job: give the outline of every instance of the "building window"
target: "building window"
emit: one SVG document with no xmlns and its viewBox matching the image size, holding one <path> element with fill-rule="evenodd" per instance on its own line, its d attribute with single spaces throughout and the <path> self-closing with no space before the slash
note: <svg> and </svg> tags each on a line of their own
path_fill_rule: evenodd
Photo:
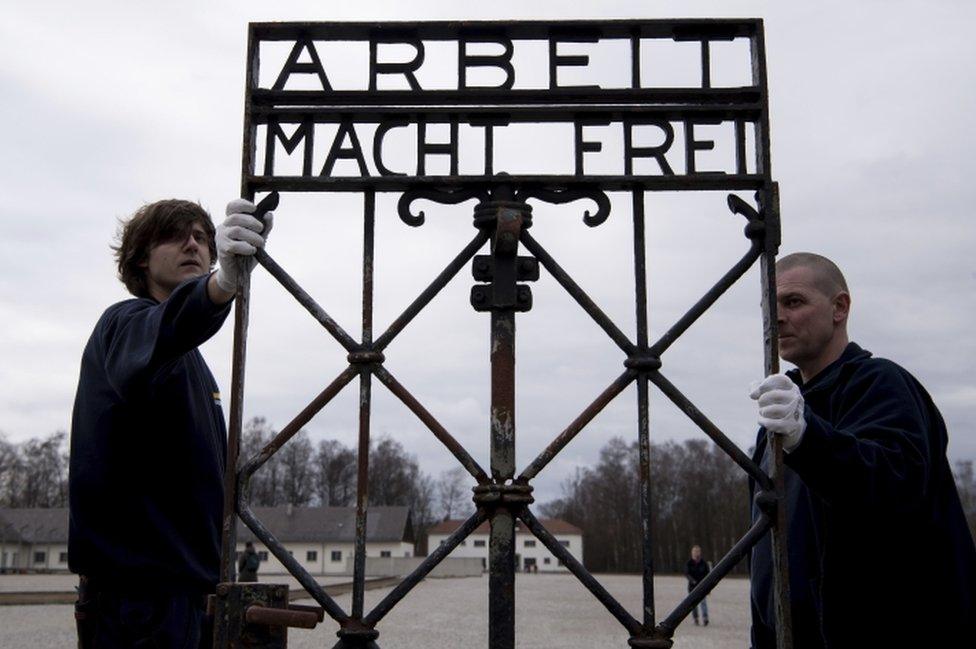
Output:
<svg viewBox="0 0 976 649">
<path fill-rule="evenodd" d="M 60 552 L 59 555 L 59 563 L 67 563 L 68 559 L 68 553 L 66 552 Z"/>
<path fill-rule="evenodd" d="M 466 540 L 462 540 L 460 544 L 462 546 L 466 546 Z"/>
<path fill-rule="evenodd" d="M 317 551 L 311 550 L 312 551 L 307 551 L 306 556 L 306 561 L 309 562 L 316 562 L 317 560 Z"/>
<path fill-rule="evenodd" d="M 559 543 L 565 547 L 570 547 L 570 541 L 568 540 L 560 540 Z"/>
<path fill-rule="evenodd" d="M 526 539 L 524 542 L 524 547 L 536 547 L 536 540 L 534 539 Z"/>
<path fill-rule="evenodd" d="M 380 552 L 380 557 L 383 558 L 389 558 L 392 556 L 391 551 L 385 550 Z"/>
<path fill-rule="evenodd" d="M 485 547 L 486 545 L 486 541 L 484 540 L 474 540 L 473 543 L 474 547 Z"/>
<path fill-rule="evenodd" d="M 410 558 L 411 556 L 411 552 L 409 551 L 405 551 L 404 553 L 404 557 L 406 558 Z"/>
<path fill-rule="evenodd" d="M 46 560 L 46 552 L 41 551 L 34 553 L 34 563 L 44 563 Z"/>
<path fill-rule="evenodd" d="M 331 551 L 331 561 L 334 562 L 338 562 L 342 560 L 342 551 L 338 550 L 335 550 Z"/>
<path fill-rule="evenodd" d="M 548 557 L 544 557 L 543 560 L 544 565 L 550 565 L 551 563 L 551 559 Z"/>
<path fill-rule="evenodd" d="M 258 551 L 257 553 L 260 561 L 264 562 L 268 561 L 268 552 L 266 551 Z"/>
</svg>

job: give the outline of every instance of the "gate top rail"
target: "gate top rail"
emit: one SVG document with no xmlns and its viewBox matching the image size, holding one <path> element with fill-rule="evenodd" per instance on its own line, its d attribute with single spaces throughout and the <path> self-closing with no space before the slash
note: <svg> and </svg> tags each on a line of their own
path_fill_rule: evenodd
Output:
<svg viewBox="0 0 976 649">
<path fill-rule="evenodd" d="M 762 19 L 680 19 L 672 20 L 421 22 L 371 23 L 252 23 L 249 28 L 244 155 L 245 191 L 368 191 L 399 192 L 422 187 L 487 188 L 499 182 L 498 172 L 509 171 L 512 186 L 547 188 L 594 187 L 604 191 L 760 190 L 769 186 L 768 111 Z M 509 126 L 527 123 L 566 124 L 563 134 L 571 144 L 575 158 L 553 173 L 514 174 L 495 144 Z M 698 78 L 679 85 L 658 83 L 645 73 L 648 40 L 698 44 Z M 712 44 L 737 40 L 748 40 L 748 47 L 736 51 L 740 73 L 732 85 L 713 84 Z M 588 44 L 614 59 L 615 80 L 602 85 L 571 79 L 570 74 L 596 75 L 611 68 L 596 61 L 596 51 L 562 46 Z M 728 161 L 701 162 L 698 157 L 720 145 L 733 152 Z M 624 142 L 621 153 L 610 162 L 606 137 Z M 515 56 L 525 40 L 537 44 L 532 56 Z M 429 84 L 422 73 L 433 65 L 440 74 L 438 84 Z M 323 43 L 360 44 L 337 53 Z M 605 137 L 590 127 L 613 126 L 615 132 Z M 285 169 L 280 160 L 287 154 L 297 163 Z M 444 69 L 453 69 L 456 77 L 444 84 Z M 417 154 L 404 161 L 404 151 L 414 146 Z M 456 48 L 430 47 L 434 43 L 456 43 Z M 280 60 L 269 62 L 269 46 Z M 460 166 L 463 151 L 471 153 Z M 603 150 L 602 164 L 594 159 Z"/>
</svg>

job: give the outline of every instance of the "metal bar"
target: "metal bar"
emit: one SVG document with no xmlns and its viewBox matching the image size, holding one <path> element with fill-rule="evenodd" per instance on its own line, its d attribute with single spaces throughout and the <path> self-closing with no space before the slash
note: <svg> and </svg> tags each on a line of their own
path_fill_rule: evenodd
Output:
<svg viewBox="0 0 976 649">
<path fill-rule="evenodd" d="M 409 37 L 425 40 L 452 40 L 464 35 L 470 38 L 504 36 L 514 39 L 547 39 L 554 34 L 564 41 L 571 41 L 573 32 L 578 32 L 588 38 L 629 38 L 636 33 L 639 38 L 676 38 L 691 39 L 695 37 L 747 37 L 755 34 L 762 24 L 761 19 L 695 18 L 691 19 L 660 19 L 574 20 L 560 21 L 555 24 L 551 21 L 439 21 L 419 22 L 395 21 L 373 22 L 278 22 L 252 23 L 251 27 L 260 40 L 293 40 L 306 37 L 315 40 L 363 40 L 376 39 L 387 42 L 394 37 Z"/>
<path fill-rule="evenodd" d="M 761 88 L 747 86 L 731 88 L 690 88 L 584 89 L 568 87 L 559 87 L 552 89 L 523 89 L 501 90 L 493 88 L 470 88 L 462 90 L 334 90 L 326 92 L 319 90 L 282 90 L 256 89 L 252 95 L 255 103 L 263 105 L 324 106 L 360 105 L 369 106 L 408 106 L 421 108 L 430 105 L 454 105 L 491 106 L 547 104 L 590 105 L 642 103 L 647 105 L 683 103 L 709 105 L 753 104 L 762 98 Z"/>
<path fill-rule="evenodd" d="M 638 372 L 636 379 L 637 387 L 640 499 L 642 543 L 643 593 L 643 622 L 645 630 L 653 628 L 655 623 L 653 543 L 651 522 L 652 516 L 651 468 L 649 432 L 649 401 L 647 372 Z M 641 356 L 647 356 L 648 330 L 644 192 L 636 188 L 633 192 L 632 208 L 634 227 L 635 299 L 637 334 L 637 353 Z"/>
<path fill-rule="evenodd" d="M 360 345 L 346 332 L 314 300 L 303 288 L 262 249 L 258 249 L 255 257 L 282 286 L 349 352 L 356 351 Z"/>
<path fill-rule="evenodd" d="M 397 381 L 387 369 L 381 366 L 377 366 L 373 370 L 374 375 L 382 383 L 428 427 L 438 440 L 442 442 L 472 476 L 481 484 L 488 482 L 489 478 L 484 470 L 468 453 L 464 448 L 424 407 L 404 386 Z"/>
<path fill-rule="evenodd" d="M 701 174 L 697 175 L 669 175 L 653 176 L 631 175 L 589 175 L 582 177 L 563 175 L 513 175 L 506 180 L 520 187 L 536 186 L 551 187 L 589 187 L 598 186 L 605 191 L 629 191 L 635 186 L 650 191 L 755 191 L 761 189 L 766 181 L 765 176 L 754 174 Z M 487 188 L 499 181 L 496 176 L 451 176 L 441 175 L 419 176 L 322 177 L 316 176 L 249 176 L 248 181 L 255 190 L 262 191 L 272 190 L 306 192 L 324 191 L 333 192 L 359 192 L 371 189 L 380 192 L 399 192 L 426 187 L 437 188 L 445 186 Z"/>
<path fill-rule="evenodd" d="M 252 605 L 246 608 L 245 617 L 246 623 L 260 625 L 289 627 L 311 629 L 315 628 L 320 620 L 317 613 L 310 611 L 272 608 L 258 605 Z"/>
<path fill-rule="evenodd" d="M 412 320 L 468 262 L 489 239 L 491 235 L 480 230 L 469 244 L 448 265 L 431 283 L 406 309 L 372 345 L 372 350 L 379 352 L 386 348 L 392 341 Z"/>
<path fill-rule="evenodd" d="M 527 250 L 533 254 L 540 262 L 590 316 L 624 352 L 630 355 L 636 350 L 635 346 L 627 337 L 576 283 L 534 238 L 527 231 L 523 230 L 520 238 Z"/>
<path fill-rule="evenodd" d="M 368 511 L 368 466 L 370 446 L 371 382 L 371 365 L 362 364 L 360 371 L 359 453 L 358 457 L 356 519 L 356 531 L 353 578 L 352 609 L 352 618 L 361 619 L 364 611 L 366 545 L 366 538 Z M 374 246 L 375 196 L 372 192 L 367 192 L 364 197 L 364 238 L 363 267 L 362 344 L 363 348 L 370 348 L 372 341 L 373 250 Z"/>
<path fill-rule="evenodd" d="M 235 486 L 237 481 L 237 466 L 243 422 L 243 394 L 248 318 L 249 274 L 241 273 L 238 279 L 235 313 L 235 323 L 233 347 L 231 389 L 231 396 L 227 450 L 223 482 L 224 487 L 221 538 L 222 550 L 220 572 L 220 581 L 225 583 L 235 580 L 236 530 L 236 513 L 234 507 Z"/>
<path fill-rule="evenodd" d="M 776 499 L 775 524 L 772 537 L 774 602 L 775 606 L 777 642 L 779 649 L 791 649 L 793 645 L 788 556 L 788 514 L 786 510 L 782 436 L 767 432 L 767 451 L 772 453 L 769 476 L 772 481 Z M 765 355 L 764 364 L 765 375 L 779 373 L 779 365 L 775 257 L 779 244 L 779 221 L 778 188 L 772 183 L 762 200 L 762 212 L 766 229 L 765 245 L 760 264 L 761 270 L 763 322 Z"/>
<path fill-rule="evenodd" d="M 528 509 L 524 508 L 518 514 L 519 518 L 524 521 L 527 527 L 580 581 L 632 635 L 638 635 L 642 629 L 641 623 L 631 616 L 624 608 L 582 565 L 534 516 Z"/>
<path fill-rule="evenodd" d="M 648 377 L 659 389 L 727 454 L 756 481 L 765 489 L 772 488 L 772 483 L 764 471 L 713 423 L 675 386 L 659 372 L 651 372 Z"/>
<path fill-rule="evenodd" d="M 373 303 L 373 281 L 375 230 L 375 193 L 367 190 L 364 194 L 364 236 L 362 314 L 362 348 L 370 348 L 372 341 Z"/>
<path fill-rule="evenodd" d="M 327 614 L 341 624 L 350 618 L 335 601 L 288 551 L 283 546 L 277 539 L 256 517 L 244 500 L 243 494 L 239 494 L 237 504 L 240 518 L 255 535 L 296 579 L 309 595 L 322 606 Z"/>
<path fill-rule="evenodd" d="M 319 394 L 258 453 L 253 458 L 249 459 L 241 469 L 242 476 L 251 476 L 257 470 L 307 423 L 356 376 L 359 370 L 354 366 L 350 365 Z"/>
<path fill-rule="evenodd" d="M 687 312 L 650 348 L 649 353 L 653 356 L 659 357 L 713 304 L 749 269 L 762 253 L 762 243 L 756 239 L 751 239 L 749 250 L 713 287 L 708 290 L 702 298 Z"/>
<path fill-rule="evenodd" d="M 635 371 L 628 369 L 619 376 L 575 419 L 555 438 L 517 478 L 516 482 L 525 483 L 532 479 L 611 401 L 624 390 L 637 375 Z"/>
<path fill-rule="evenodd" d="M 277 124 L 322 123 L 336 123 L 347 120 L 357 124 L 371 124 L 423 117 L 426 124 L 456 121 L 461 124 L 478 125 L 488 116 L 503 119 L 508 123 L 571 123 L 573 115 L 596 115 L 609 122 L 620 122 L 635 116 L 650 117 L 664 121 L 679 122 L 689 118 L 704 120 L 742 121 L 749 122 L 761 118 L 762 105 L 756 102 L 715 105 L 650 105 L 638 103 L 574 104 L 561 104 L 555 103 L 540 105 L 515 104 L 502 106 L 434 105 L 422 107 L 357 104 L 328 106 L 255 106 L 251 113 L 255 124 L 264 124 L 273 119 Z"/>
<path fill-rule="evenodd" d="M 752 548 L 773 525 L 773 521 L 764 514 L 751 527 L 747 532 L 712 569 L 709 573 L 678 605 L 670 615 L 659 623 L 658 628 L 670 636 L 680 623 L 705 597 L 723 577 L 727 575 L 749 552 Z"/>
<path fill-rule="evenodd" d="M 491 473 L 496 481 L 503 482 L 512 478 L 515 470 L 515 401 L 514 378 L 515 352 L 515 312 L 511 309 L 493 309 L 491 313 L 491 435 L 490 443 Z M 515 551 L 514 516 L 508 508 L 498 507 L 490 520 L 489 585 L 489 648 L 494 649 L 515 649 L 514 627 L 515 593 Z"/>
<path fill-rule="evenodd" d="M 430 553 L 426 559 L 409 575 L 404 578 L 392 591 L 377 604 L 363 620 L 365 626 L 373 627 L 428 574 L 442 560 L 482 523 L 486 520 L 487 514 L 484 510 L 478 509 L 452 534 L 440 545 Z"/>
<path fill-rule="evenodd" d="M 246 273 L 239 273 L 235 306 L 235 321 L 232 358 L 231 391 L 227 445 L 223 481 L 223 503 L 221 537 L 220 582 L 225 583 L 234 581 L 236 577 L 236 525 L 237 517 L 235 508 L 238 460 L 243 423 L 243 404 L 250 284 L 250 276 Z M 253 91 L 258 87 L 259 79 L 258 74 L 260 61 L 258 43 L 253 27 L 248 26 L 246 87 L 244 109 L 245 117 L 242 147 L 241 196 L 250 200 L 254 198 L 254 191 L 246 181 L 254 172 L 256 126 L 251 118 Z"/>
</svg>

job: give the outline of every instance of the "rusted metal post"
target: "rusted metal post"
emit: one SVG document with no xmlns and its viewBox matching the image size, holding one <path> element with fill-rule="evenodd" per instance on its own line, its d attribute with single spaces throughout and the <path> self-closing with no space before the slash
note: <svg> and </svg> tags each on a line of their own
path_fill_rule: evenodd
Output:
<svg viewBox="0 0 976 649">
<path fill-rule="evenodd" d="M 779 649 L 792 649 L 793 644 L 788 557 L 787 547 L 788 523 L 784 497 L 785 484 L 782 437 L 768 432 L 767 437 L 767 451 L 771 453 L 769 474 L 772 481 L 775 498 L 775 524 L 772 530 L 773 578 L 777 644 Z M 766 376 L 780 372 L 778 343 L 777 309 L 775 259 L 780 240 L 778 184 L 773 183 L 758 196 L 765 230 L 764 250 L 760 260 L 764 346 L 765 352 L 764 366 Z"/>
<path fill-rule="evenodd" d="M 491 264 L 492 282 L 488 292 L 481 293 L 483 303 L 488 297 L 491 321 L 491 352 L 490 470 L 494 485 L 505 485 L 515 477 L 515 312 L 518 307 L 518 243 L 528 206 L 513 201 L 513 195 L 509 187 L 501 185 L 492 193 L 491 202 L 476 207 L 476 223 L 478 227 L 495 229 L 491 241 Z M 515 553 L 515 514 L 500 498 L 491 505 L 489 562 L 489 648 L 494 649 L 515 649 L 514 627 L 516 558 Z M 479 309 L 476 292 L 479 287 L 472 294 L 472 300 Z"/>
</svg>

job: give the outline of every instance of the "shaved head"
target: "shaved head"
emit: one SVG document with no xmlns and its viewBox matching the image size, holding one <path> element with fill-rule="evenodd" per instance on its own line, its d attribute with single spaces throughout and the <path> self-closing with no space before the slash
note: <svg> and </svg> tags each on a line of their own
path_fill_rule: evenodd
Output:
<svg viewBox="0 0 976 649">
<path fill-rule="evenodd" d="M 776 269 L 778 273 L 784 272 L 799 267 L 808 268 L 814 272 L 814 283 L 816 288 L 828 298 L 832 298 L 842 292 L 849 293 L 847 283 L 840 269 L 829 259 L 817 254 L 806 252 L 800 252 L 787 255 L 777 260 Z"/>
</svg>

